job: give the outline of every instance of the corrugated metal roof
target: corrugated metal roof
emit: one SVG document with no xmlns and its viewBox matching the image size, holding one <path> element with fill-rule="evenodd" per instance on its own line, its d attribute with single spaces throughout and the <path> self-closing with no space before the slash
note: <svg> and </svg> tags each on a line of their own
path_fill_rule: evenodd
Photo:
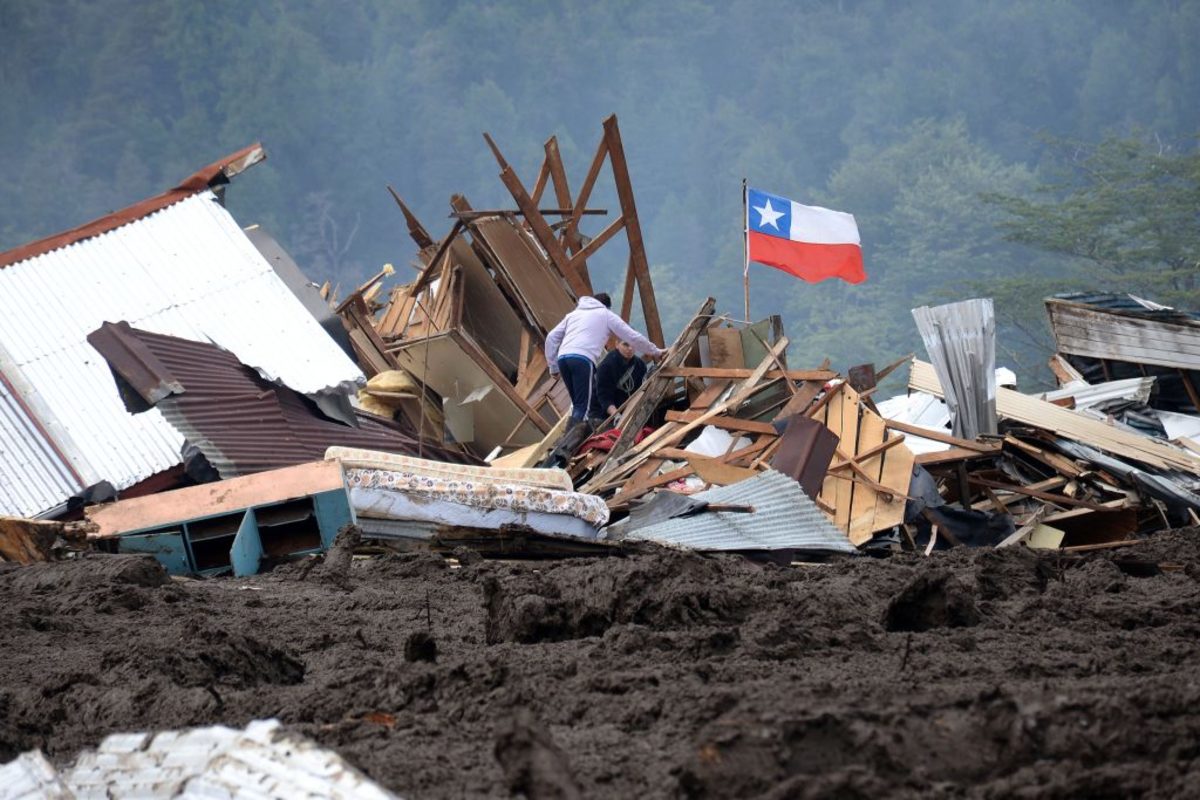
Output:
<svg viewBox="0 0 1200 800">
<path fill-rule="evenodd" d="M 35 391 L 42 424 L 53 431 L 58 424 L 74 443 L 83 463 L 77 466 L 88 484 L 105 478 L 120 490 L 180 463 L 181 435 L 155 411 L 130 416 L 117 394 L 107 364 L 84 339 L 105 321 L 126 320 L 147 330 L 199 341 L 211 341 L 235 353 L 240 360 L 306 394 L 361 378 L 359 370 L 287 288 L 211 191 L 205 190 L 128 224 L 0 269 L 0 346 L 8 352 L 12 366 Z M 18 499 L 0 488 L 0 511 L 18 514 Z M 47 470 L 63 469 L 62 459 L 42 454 L 38 462 Z M 65 499 L 42 492 L 37 504 L 46 510 Z"/>
<path fill-rule="evenodd" d="M 710 503 L 750 505 L 755 509 L 753 513 L 727 512 L 704 512 L 691 516 L 672 519 L 630 532 L 626 538 L 653 541 L 701 550 L 718 551 L 778 550 L 785 549 L 850 553 L 856 551 L 845 534 L 835 527 L 794 480 L 774 470 L 768 470 L 755 477 L 731 485 L 697 493 L 690 497 Z"/>
<path fill-rule="evenodd" d="M 71 470 L 69 463 L 57 452 L 53 443 L 45 434 L 21 403 L 20 398 L 0 373 L 0 488 L 0 496 L 7 514 L 21 516 L 33 516 L 85 488 L 83 484 Z"/>
<path fill-rule="evenodd" d="M 0 268 L 29 259 L 113 230 L 175 203 L 198 192 L 228 183 L 230 179 L 267 158 L 261 143 L 255 143 L 201 168 L 172 189 L 64 232 L 24 244 L 0 254 Z"/>
<path fill-rule="evenodd" d="M 1200 313 L 1174 309 L 1128 294 L 1093 292 L 1057 293 L 1046 302 L 1055 300 L 1086 305 L 1094 308 L 1133 313 L 1134 315 L 1168 319 L 1181 317 L 1200 321 Z"/>
<path fill-rule="evenodd" d="M 364 413 L 356 414 L 357 428 L 323 417 L 308 399 L 287 387 L 266 381 L 229 352 L 214 345 L 139 330 L 124 323 L 106 324 L 89 336 L 89 341 L 144 403 L 153 405 L 181 435 L 201 450 L 223 479 L 323 459 L 327 448 L 336 445 L 415 455 L 418 449 L 416 439 Z M 426 444 L 429 457 L 449 461 L 461 460 L 463 456 Z M 175 387 L 167 393 L 161 387 Z"/>
</svg>

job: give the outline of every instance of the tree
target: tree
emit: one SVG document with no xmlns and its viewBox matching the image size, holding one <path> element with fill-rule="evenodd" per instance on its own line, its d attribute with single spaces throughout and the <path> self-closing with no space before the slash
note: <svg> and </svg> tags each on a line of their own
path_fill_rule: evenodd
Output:
<svg viewBox="0 0 1200 800">
<path fill-rule="evenodd" d="M 1200 308 L 1200 149 L 1192 142 L 1190 148 L 1169 145 L 1150 135 L 1125 138 L 1109 137 L 1096 144 L 1064 140 L 1052 140 L 1051 179 L 1039 186 L 1036 194 L 1046 199 L 1032 199 L 1004 194 L 988 194 L 988 199 L 1009 214 L 1001 226 L 1008 240 L 1072 258 L 1073 278 L 1079 289 L 1144 293 L 1161 302 L 1188 308 Z"/>
</svg>

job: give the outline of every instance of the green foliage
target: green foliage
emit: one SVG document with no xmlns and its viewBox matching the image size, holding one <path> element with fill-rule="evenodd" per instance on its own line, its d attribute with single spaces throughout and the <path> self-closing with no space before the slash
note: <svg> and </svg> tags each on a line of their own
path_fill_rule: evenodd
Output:
<svg viewBox="0 0 1200 800">
<path fill-rule="evenodd" d="M 1072 276 L 1087 289 L 1140 292 L 1189 309 L 1200 305 L 1200 147 L 1173 148 L 1152 137 L 1108 137 L 1096 145 L 1065 140 L 1052 142 L 1055 159 L 1048 172 L 1054 179 L 1041 185 L 1034 197 L 1000 193 L 989 194 L 989 199 L 1009 215 L 1001 226 L 1009 240 L 1072 258 Z"/>
<path fill-rule="evenodd" d="M 461 191 L 479 208 L 512 205 L 480 134 L 489 130 L 524 181 L 532 183 L 547 135 L 557 135 L 574 189 L 582 179 L 608 113 L 618 113 L 661 310 L 673 329 L 710 293 L 732 314 L 742 310 L 742 181 L 795 199 L 855 212 L 863 235 L 868 283 L 808 285 L 766 267 L 751 266 L 753 315 L 784 314 L 796 362 L 884 362 L 920 346 L 909 309 L 973 295 L 994 294 L 1002 321 L 1001 345 L 1020 365 L 1040 363 L 1035 341 L 1045 342 L 1041 292 L 1052 286 L 1137 289 L 1161 300 L 1196 306 L 1195 219 L 1185 212 L 1195 186 L 1195 162 L 1139 145 L 1132 157 L 1098 139 L 1140 127 L 1172 142 L 1200 131 L 1200 0 L 1007 0 L 930 0 L 920 3 L 808 0 L 768 7 L 754 0 L 438 3 L 431 0 L 216 0 L 200 3 L 183 0 L 4 0 L 0 13 L 0 249 L 53 233 L 165 189 L 205 163 L 261 139 L 271 159 L 239 180 L 227 196 L 237 218 L 269 227 L 315 280 L 354 286 L 385 261 L 406 264 L 415 252 L 385 185 L 392 184 L 436 236 L 449 228 L 447 198 Z M 624 253 L 604 252 L 592 264 L 595 284 L 619 292 Z M 1046 194 L 1032 190 L 1055 163 L 1078 168 Z M 1086 166 L 1114 179 L 1111 196 L 1086 184 Z M 1065 150 L 1035 137 L 1039 130 L 1084 143 Z M 615 210 L 617 200 L 603 183 L 589 205 Z M 603 218 L 587 220 L 584 233 L 597 234 Z"/>
</svg>

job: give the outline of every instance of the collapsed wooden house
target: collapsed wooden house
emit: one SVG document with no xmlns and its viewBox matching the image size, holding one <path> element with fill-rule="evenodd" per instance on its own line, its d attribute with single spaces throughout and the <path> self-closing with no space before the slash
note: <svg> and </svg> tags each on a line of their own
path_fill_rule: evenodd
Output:
<svg viewBox="0 0 1200 800">
<path fill-rule="evenodd" d="M 630 248 L 621 313 L 628 320 L 636 290 L 650 338 L 662 344 L 662 331 L 615 115 L 605 121 L 603 136 L 579 193 L 572 199 L 556 139 L 546 141 L 544 159 L 531 191 L 526 189 L 491 138 L 484 135 L 501 168 L 500 178 L 515 199 L 516 210 L 476 210 L 459 194 L 450 202 L 454 223 L 449 233 L 438 242 L 393 191 L 417 248 L 420 272 L 414 282 L 390 289 L 381 303 L 382 274 L 367 282 L 338 306 L 360 359 L 367 371 L 404 370 L 419 382 L 442 416 L 447 439 L 480 456 L 508 452 L 542 441 L 571 405 L 564 385 L 550 373 L 543 353 L 546 334 L 592 289 L 587 260 L 622 231 Z M 620 215 L 589 239 L 579 229 L 585 218 L 607 213 L 587 206 L 605 162 L 609 164 L 620 205 Z M 427 404 L 417 402 L 403 409 L 415 426 L 426 430 Z M 553 188 L 555 208 L 542 208 L 547 188 Z"/>
</svg>

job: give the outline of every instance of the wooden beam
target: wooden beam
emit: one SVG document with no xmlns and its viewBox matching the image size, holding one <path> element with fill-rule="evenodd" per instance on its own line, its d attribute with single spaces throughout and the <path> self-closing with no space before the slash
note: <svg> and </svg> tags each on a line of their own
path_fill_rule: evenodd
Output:
<svg viewBox="0 0 1200 800">
<path fill-rule="evenodd" d="M 520 180 L 502 155 L 489 134 L 483 133 L 484 137 L 501 167 L 500 177 L 524 215 L 529 228 L 549 256 L 552 262 L 567 281 L 574 293 L 578 296 L 590 295 L 592 291 L 589 281 L 570 267 L 570 259 L 547 222 L 539 212 L 536 204 L 526 191 Z"/>
<path fill-rule="evenodd" d="M 603 122 L 609 158 L 629 244 L 631 266 L 636 276 L 648 337 L 660 347 L 664 345 L 664 337 L 644 246 L 643 239 L 616 116 L 612 115 Z"/>
<path fill-rule="evenodd" d="M 932 466 L 944 463 L 962 460 L 969 460 L 994 456 L 995 452 L 984 452 L 952 447 L 945 451 L 916 454 L 915 459 L 917 464 Z"/>
<path fill-rule="evenodd" d="M 387 189 L 401 210 L 406 222 L 410 236 L 419 248 L 423 248 L 433 246 L 434 241 L 428 232 L 406 205 L 391 185 L 387 185 Z"/>
<path fill-rule="evenodd" d="M 1183 369 L 1178 370 L 1181 381 L 1194 408 L 1198 412 L 1200 412 L 1200 394 L 1191 379 L 1189 372 Z"/>
<path fill-rule="evenodd" d="M 665 396 L 671 385 L 671 380 L 656 372 L 652 373 L 634 395 L 622 423 L 621 433 L 609 454 L 606 464 L 615 464 L 633 444 L 633 440 Z M 664 359 L 665 364 L 678 364 L 686 357 L 711 317 L 715 304 L 715 298 L 707 298 L 693 318 L 681 333 Z"/>
<path fill-rule="evenodd" d="M 485 217 L 502 216 L 524 216 L 523 212 L 519 209 L 476 209 L 452 212 L 449 216 L 463 219 L 469 221 Z M 552 215 L 567 216 L 575 213 L 574 208 L 538 208 L 539 213 L 543 215 Z M 602 216 L 608 213 L 606 209 L 583 209 L 579 213 L 583 215 L 593 215 Z"/>
<path fill-rule="evenodd" d="M 438 268 L 442 258 L 455 238 L 463 228 L 464 224 L 463 220 L 456 220 L 450 232 L 440 242 L 437 249 L 424 269 L 410 287 L 410 295 L 416 297 L 431 279 L 434 272 Z"/>
<path fill-rule="evenodd" d="M 951 445 L 957 447 L 978 452 L 994 453 L 1000 450 L 1000 445 L 962 439 L 949 434 L 890 419 L 884 419 L 885 426 L 891 429 Z"/>
<path fill-rule="evenodd" d="M 998 481 L 994 481 L 976 476 L 969 476 L 970 483 L 980 486 L 995 489 L 1000 489 L 1030 496 L 1060 505 L 1087 508 L 1095 510 L 1111 510 L 1108 506 L 1088 501 L 1072 498 L 1022 486 L 1007 484 Z"/>
<path fill-rule="evenodd" d="M 689 377 L 723 379 L 743 379 L 751 375 L 755 371 L 750 368 L 688 367 L 664 367 L 660 371 L 671 377 Z M 837 377 L 837 373 L 829 370 L 795 370 L 769 369 L 764 377 L 768 379 L 776 379 L 785 377 L 790 380 L 799 381 L 826 381 Z"/>
<path fill-rule="evenodd" d="M 586 271 L 586 259 L 590 257 L 602 246 L 624 228 L 625 223 L 624 218 L 618 218 L 607 226 L 585 246 L 580 249 L 570 258 L 571 268 Z"/>
<path fill-rule="evenodd" d="M 855 454 L 852 458 L 835 463 L 830 466 L 827 471 L 830 472 L 849 467 L 854 463 L 864 461 L 879 454 L 904 441 L 904 435 L 899 435 L 883 442 L 865 451 Z"/>
<path fill-rule="evenodd" d="M 531 193 L 531 197 L 535 204 L 540 203 L 542 197 L 550 174 L 550 170 L 548 158 L 544 158 L 541 164 Z"/>
<path fill-rule="evenodd" d="M 572 216 L 564 233 L 567 237 L 574 235 L 580 221 L 579 211 L 585 208 L 604 162 L 608 155 L 607 139 L 602 138 L 576 199 L 574 207 L 576 212 Z"/>
<path fill-rule="evenodd" d="M 779 434 L 772 424 L 737 418 L 730 416 L 716 416 L 708 419 L 708 424 L 728 430 L 753 433 Z M 699 418 L 702 414 L 698 411 L 687 410 L 689 411 L 667 411 L 666 416 L 667 421 L 682 422 L 687 423 Z"/>
</svg>

